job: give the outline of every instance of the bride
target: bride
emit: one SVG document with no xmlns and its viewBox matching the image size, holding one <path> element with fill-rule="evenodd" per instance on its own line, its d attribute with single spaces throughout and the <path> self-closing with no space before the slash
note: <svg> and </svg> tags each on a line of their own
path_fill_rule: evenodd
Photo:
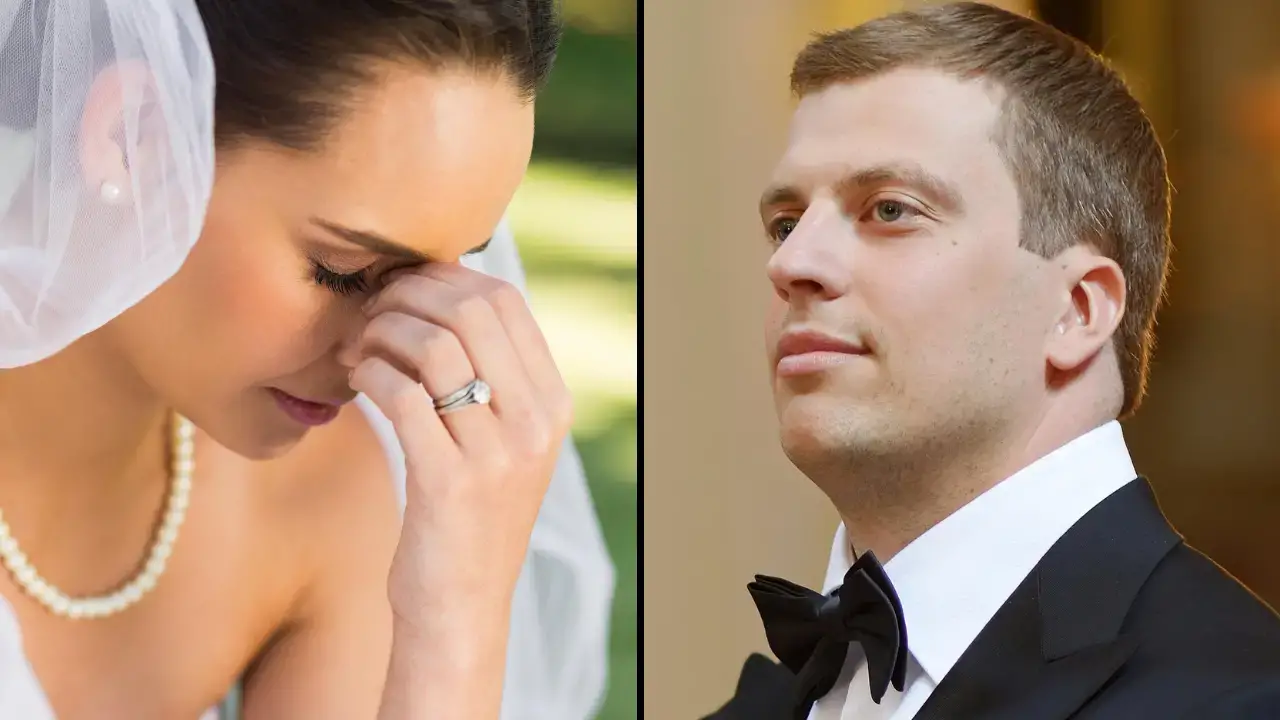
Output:
<svg viewBox="0 0 1280 720">
<path fill-rule="evenodd" d="M 600 700 L 612 572 L 571 444 L 569 394 L 521 294 L 518 257 L 500 220 L 530 161 L 534 96 L 551 67 L 559 36 L 552 0 L 0 0 L 0 561 L 0 717 L 196 718 L 242 687 L 244 718 L 583 718 Z"/>
</svg>

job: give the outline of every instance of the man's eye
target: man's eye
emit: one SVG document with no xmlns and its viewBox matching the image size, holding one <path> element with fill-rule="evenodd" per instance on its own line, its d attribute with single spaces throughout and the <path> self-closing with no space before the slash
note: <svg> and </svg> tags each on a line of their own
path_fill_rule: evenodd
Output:
<svg viewBox="0 0 1280 720">
<path fill-rule="evenodd" d="M 773 222 L 769 229 L 769 235 L 772 240 L 777 243 L 782 243 L 794 230 L 798 223 L 798 221 L 792 218 L 783 218 Z"/>
<path fill-rule="evenodd" d="M 906 215 L 918 212 L 905 202 L 895 200 L 887 199 L 879 201 L 873 206 L 873 210 L 876 220 L 887 223 L 894 223 L 901 219 Z"/>
</svg>

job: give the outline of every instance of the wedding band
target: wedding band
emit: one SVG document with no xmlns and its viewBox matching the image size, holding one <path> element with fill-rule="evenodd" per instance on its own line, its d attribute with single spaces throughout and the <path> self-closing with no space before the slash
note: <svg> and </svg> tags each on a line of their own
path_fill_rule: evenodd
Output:
<svg viewBox="0 0 1280 720">
<path fill-rule="evenodd" d="M 471 405 L 486 404 L 490 402 L 492 395 L 491 387 L 482 380 L 477 378 L 462 388 L 433 403 L 438 414 L 447 414 Z"/>
</svg>

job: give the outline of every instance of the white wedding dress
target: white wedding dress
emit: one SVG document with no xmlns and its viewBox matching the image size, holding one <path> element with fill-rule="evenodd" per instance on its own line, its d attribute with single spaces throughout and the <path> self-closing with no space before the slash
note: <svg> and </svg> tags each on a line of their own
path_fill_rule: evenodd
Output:
<svg viewBox="0 0 1280 720">
<path fill-rule="evenodd" d="M 605 691 L 608 633 L 614 583 L 614 569 L 606 549 L 578 455 L 571 441 L 566 442 L 532 536 L 529 553 L 515 595 L 502 716 L 503 720 L 581 720 L 593 716 Z M 54 716 L 23 650 L 20 629 L 10 605 L 0 596 L 0 719 L 47 720 Z M 465 261 L 473 268 L 499 277 L 524 289 L 524 276 L 514 241 L 504 221 L 485 254 Z M 404 457 L 390 423 L 363 395 L 357 401 L 381 439 L 392 468 L 402 508 L 404 501 Z M 231 720 L 226 712 L 212 707 L 200 720 Z"/>
</svg>

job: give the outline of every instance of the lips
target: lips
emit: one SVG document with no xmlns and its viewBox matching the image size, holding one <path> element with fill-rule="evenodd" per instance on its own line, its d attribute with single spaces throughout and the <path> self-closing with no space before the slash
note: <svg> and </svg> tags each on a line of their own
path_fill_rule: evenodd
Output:
<svg viewBox="0 0 1280 720">
<path fill-rule="evenodd" d="M 866 348 L 860 344 L 839 339 L 835 337 L 812 331 L 801 331 L 799 332 L 789 332 L 783 335 L 778 344 L 778 355 L 779 361 L 790 356 L 812 353 L 835 353 L 851 355 L 863 355 L 868 354 Z"/>
<path fill-rule="evenodd" d="M 271 393 L 282 411 L 292 419 L 306 426 L 312 427 L 327 424 L 337 417 L 345 400 L 337 402 L 320 402 L 303 399 L 276 388 L 270 388 Z"/>
<path fill-rule="evenodd" d="M 783 335 L 778 344 L 778 357 L 776 371 L 780 377 L 792 377 L 819 373 L 869 354 L 867 349 L 864 345 L 814 331 L 793 331 Z"/>
</svg>

